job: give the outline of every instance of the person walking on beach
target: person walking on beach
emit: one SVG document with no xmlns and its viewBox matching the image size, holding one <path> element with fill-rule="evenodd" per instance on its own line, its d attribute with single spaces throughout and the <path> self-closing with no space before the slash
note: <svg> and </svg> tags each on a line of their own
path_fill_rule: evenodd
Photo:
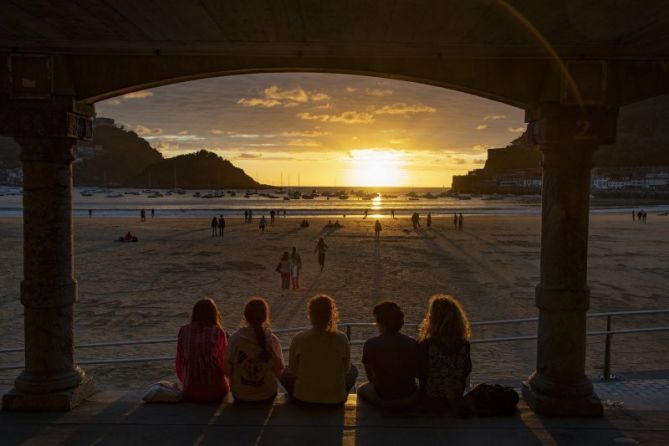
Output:
<svg viewBox="0 0 669 446">
<path fill-rule="evenodd" d="M 142 208 L 140 212 L 140 216 L 141 222 L 145 222 L 146 220 L 146 212 L 144 208 Z"/>
<path fill-rule="evenodd" d="M 377 240 L 380 238 L 380 235 L 382 228 L 381 224 L 379 220 L 376 220 L 374 228 L 375 228 L 375 236 Z"/>
<path fill-rule="evenodd" d="M 272 224 L 273 225 L 275 221 L 275 212 L 276 211 L 272 210 L 270 212 L 270 224 Z"/>
<path fill-rule="evenodd" d="M 297 252 L 295 247 L 293 246 L 291 256 L 291 273 L 292 289 L 294 290 L 299 289 L 299 279 L 302 266 L 301 257 Z"/>
<path fill-rule="evenodd" d="M 368 216 L 368 210 L 365 210 L 364 213 L 363 219 L 366 219 Z"/>
<path fill-rule="evenodd" d="M 223 236 L 224 234 L 225 227 L 226 223 L 224 218 L 223 215 L 219 215 L 218 226 L 219 232 L 219 236 Z"/>
<path fill-rule="evenodd" d="M 89 209 L 88 212 L 89 218 L 92 217 L 92 213 L 93 213 L 92 209 Z"/>
<path fill-rule="evenodd" d="M 394 209 L 391 209 L 391 218 L 394 219 L 395 219 L 395 213 Z"/>
<path fill-rule="evenodd" d="M 321 237 L 318 242 L 315 249 L 315 252 L 318 253 L 318 260 L 320 267 L 321 272 L 323 271 L 325 262 L 325 254 L 328 248 L 328 247 L 324 241 L 325 240 Z"/>
<path fill-rule="evenodd" d="M 458 217 L 456 213 L 453 214 L 453 219 L 454 229 L 457 230 L 458 226 Z"/>
<path fill-rule="evenodd" d="M 432 221 L 431 212 L 428 212 L 427 219 L 427 227 L 430 228 L 431 228 Z"/>
<path fill-rule="evenodd" d="M 415 211 L 412 215 L 412 219 L 411 217 L 413 227 L 415 230 L 419 228 L 420 226 L 419 220 L 420 220 L 419 214 L 416 212 Z"/>
<path fill-rule="evenodd" d="M 244 223 L 247 223 L 248 221 L 248 211 L 244 211 Z"/>
<path fill-rule="evenodd" d="M 248 222 L 251 223 L 252 221 L 252 210 L 249 210 L 248 213 Z"/>
<path fill-rule="evenodd" d="M 642 219 L 642 220 L 645 225 L 647 217 L 647 213 L 644 211 L 643 210 Z"/>
<path fill-rule="evenodd" d="M 153 207 L 151 210 L 151 218 L 153 219 L 155 216 L 155 210 Z"/>
<path fill-rule="evenodd" d="M 264 215 L 263 215 L 260 220 L 259 224 L 259 228 L 264 234 L 266 224 L 266 220 Z"/>
<path fill-rule="evenodd" d="M 281 281 L 281 290 L 287 290 L 290 288 L 291 266 L 291 262 L 290 257 L 288 251 L 284 252 L 276 269 L 277 272 L 280 273 Z"/>
<path fill-rule="evenodd" d="M 458 230 L 462 230 L 463 228 L 463 217 L 462 213 L 459 213 L 458 222 Z"/>
<path fill-rule="evenodd" d="M 633 223 L 636 219 L 636 214 L 634 208 L 632 211 L 632 217 Z"/>
<path fill-rule="evenodd" d="M 211 222 L 212 233 L 212 237 L 213 237 L 217 236 L 217 232 L 218 222 L 217 218 L 214 216 Z"/>
</svg>

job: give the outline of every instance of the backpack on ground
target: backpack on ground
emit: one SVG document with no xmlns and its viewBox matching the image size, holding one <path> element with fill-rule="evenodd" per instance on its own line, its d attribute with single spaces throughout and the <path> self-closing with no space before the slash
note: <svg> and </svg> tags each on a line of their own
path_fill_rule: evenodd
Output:
<svg viewBox="0 0 669 446">
<path fill-rule="evenodd" d="M 478 384 L 464 397 L 468 406 L 474 409 L 476 415 L 481 416 L 511 415 L 515 413 L 517 405 L 519 401 L 519 396 L 513 388 L 496 384 Z"/>
</svg>

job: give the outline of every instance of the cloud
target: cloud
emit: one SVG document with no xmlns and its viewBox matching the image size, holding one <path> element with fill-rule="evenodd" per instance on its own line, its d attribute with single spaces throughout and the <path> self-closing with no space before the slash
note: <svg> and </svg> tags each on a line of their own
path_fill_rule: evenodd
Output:
<svg viewBox="0 0 669 446">
<path fill-rule="evenodd" d="M 472 162 L 475 164 L 485 164 L 486 160 L 484 159 L 474 159 Z"/>
<path fill-rule="evenodd" d="M 122 95 L 123 99 L 142 99 L 153 96 L 153 93 L 149 91 L 145 90 L 142 90 L 138 91 L 129 93 Z"/>
<path fill-rule="evenodd" d="M 386 105 L 374 111 L 374 114 L 380 115 L 384 114 L 395 115 L 399 115 L 406 116 L 411 114 L 424 113 L 432 113 L 436 112 L 436 108 L 419 103 L 415 104 L 408 104 L 399 102 L 391 105 Z"/>
<path fill-rule="evenodd" d="M 484 124 L 479 124 L 481 125 L 477 125 L 475 129 L 478 130 L 484 130 L 488 128 L 488 126 Z"/>
<path fill-rule="evenodd" d="M 241 159 L 258 159 L 262 157 L 262 154 L 252 153 L 240 153 L 239 155 L 234 158 Z"/>
<path fill-rule="evenodd" d="M 324 110 L 333 108 L 333 107 L 331 103 L 327 103 L 314 107 L 314 109 Z"/>
<path fill-rule="evenodd" d="M 324 132 L 316 130 L 307 130 L 305 131 L 285 131 L 281 133 L 281 136 L 290 137 L 317 137 L 322 136 L 329 135 L 329 132 Z"/>
<path fill-rule="evenodd" d="M 291 108 L 310 101 L 317 102 L 332 99 L 327 93 L 320 91 L 307 91 L 300 87 L 292 89 L 283 89 L 276 85 L 273 85 L 263 90 L 263 97 L 249 98 L 241 98 L 236 102 L 242 106 L 271 108 L 277 106 L 282 106 L 286 108 Z"/>
<path fill-rule="evenodd" d="M 105 101 L 105 104 L 113 106 L 117 106 L 121 104 L 121 101 L 117 99 L 112 99 Z"/>
<path fill-rule="evenodd" d="M 155 140 L 163 142 L 166 141 L 191 142 L 196 142 L 205 140 L 205 138 L 195 135 L 185 134 L 187 135 L 179 134 L 154 134 L 156 135 L 143 136 L 144 139 L 149 140 Z"/>
<path fill-rule="evenodd" d="M 481 152 L 485 151 L 492 146 L 489 145 L 487 144 L 479 144 L 472 147 L 472 148 L 474 151 Z"/>
<path fill-rule="evenodd" d="M 459 164 L 465 164 L 466 162 L 466 160 L 461 158 L 452 158 L 452 163 Z"/>
<path fill-rule="evenodd" d="M 188 133 L 188 131 L 187 130 L 183 130 L 177 133 L 179 135 L 187 135 Z"/>
<path fill-rule="evenodd" d="M 139 136 L 143 137 L 160 135 L 163 131 L 161 128 L 149 128 L 141 125 L 137 125 L 134 129 L 134 132 Z"/>
<path fill-rule="evenodd" d="M 346 92 L 351 93 L 356 92 L 358 88 L 354 87 L 347 86 L 346 88 Z"/>
<path fill-rule="evenodd" d="M 364 112 L 348 111 L 338 115 L 322 114 L 312 114 L 308 112 L 303 112 L 296 115 L 300 119 L 313 121 L 350 124 L 367 124 L 375 122 L 375 120 L 372 114 Z"/>
<path fill-rule="evenodd" d="M 389 89 L 367 88 L 365 90 L 365 94 L 369 96 L 382 97 L 388 96 L 393 94 L 393 90 Z"/>
<path fill-rule="evenodd" d="M 521 133 L 525 131 L 527 129 L 524 127 L 519 127 L 515 128 L 511 127 L 508 127 L 507 130 L 512 133 Z"/>
<path fill-rule="evenodd" d="M 227 132 L 224 131 L 219 129 L 211 129 L 210 132 L 211 134 L 218 135 L 226 134 Z"/>
<path fill-rule="evenodd" d="M 506 117 L 506 115 L 500 114 L 496 114 L 494 115 L 488 115 L 484 116 L 483 120 L 485 121 L 492 120 L 498 120 L 505 119 Z"/>
<path fill-rule="evenodd" d="M 287 145 L 291 146 L 300 147 L 319 147 L 320 143 L 317 142 L 312 140 L 306 139 L 294 139 L 289 141 Z"/>
</svg>

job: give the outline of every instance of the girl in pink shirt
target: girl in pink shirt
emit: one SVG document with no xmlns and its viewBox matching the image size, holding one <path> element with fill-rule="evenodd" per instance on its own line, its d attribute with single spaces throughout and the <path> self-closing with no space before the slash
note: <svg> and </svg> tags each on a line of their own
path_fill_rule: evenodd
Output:
<svg viewBox="0 0 669 446">
<path fill-rule="evenodd" d="M 215 303 L 211 298 L 199 300 L 194 306 L 190 323 L 181 327 L 178 336 L 176 360 L 176 373 L 182 385 L 184 397 L 189 400 L 199 402 L 210 402 L 219 401 L 229 392 L 229 384 L 225 374 L 225 367 L 227 359 L 227 335 L 222 327 L 220 313 Z"/>
</svg>

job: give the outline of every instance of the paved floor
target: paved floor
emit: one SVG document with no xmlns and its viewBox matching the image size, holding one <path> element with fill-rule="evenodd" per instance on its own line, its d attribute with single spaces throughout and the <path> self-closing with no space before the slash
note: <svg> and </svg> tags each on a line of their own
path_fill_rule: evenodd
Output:
<svg viewBox="0 0 669 446">
<path fill-rule="evenodd" d="M 0 412 L 0 445 L 136 445 L 158 444 L 162 446 L 223 444 L 230 445 L 410 445 L 416 444 L 455 445 L 669 445 L 669 379 L 665 376 L 646 377 L 595 383 L 598 394 L 605 402 L 605 417 L 590 419 L 553 418 L 538 417 L 521 402 L 518 413 L 512 417 L 478 418 L 462 420 L 422 412 L 398 413 L 385 412 L 369 406 L 351 394 L 345 407 L 328 410 L 305 409 L 286 402 L 281 395 L 274 404 L 262 407 L 245 405 L 198 405 L 186 403 L 171 405 L 149 405 L 139 402 L 139 392 L 99 392 L 87 402 L 69 413 L 22 413 Z"/>
</svg>

